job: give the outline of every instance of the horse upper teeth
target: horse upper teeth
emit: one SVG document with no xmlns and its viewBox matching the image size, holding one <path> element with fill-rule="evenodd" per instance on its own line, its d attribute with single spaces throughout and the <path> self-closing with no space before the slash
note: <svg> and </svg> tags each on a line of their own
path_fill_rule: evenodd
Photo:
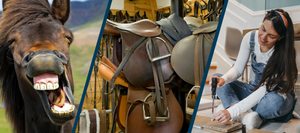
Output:
<svg viewBox="0 0 300 133">
<path fill-rule="evenodd" d="M 41 85 L 41 90 L 46 90 L 46 84 L 45 83 L 41 83 L 40 87 Z"/>
<path fill-rule="evenodd" d="M 54 89 L 56 89 L 60 86 L 59 85 L 58 83 L 54 83 Z"/>
<path fill-rule="evenodd" d="M 58 83 L 54 83 L 54 84 L 50 82 L 46 83 L 48 84 L 42 82 L 42 83 L 37 82 L 37 83 L 34 84 L 34 89 L 39 90 L 54 90 L 58 88 L 59 88 L 59 84 Z"/>
<path fill-rule="evenodd" d="M 52 83 L 50 82 L 48 82 L 47 85 L 47 89 L 49 90 L 53 90 L 54 88 Z"/>
<path fill-rule="evenodd" d="M 35 89 L 39 90 L 40 88 L 40 84 L 38 83 L 37 82 L 34 86 Z"/>
</svg>

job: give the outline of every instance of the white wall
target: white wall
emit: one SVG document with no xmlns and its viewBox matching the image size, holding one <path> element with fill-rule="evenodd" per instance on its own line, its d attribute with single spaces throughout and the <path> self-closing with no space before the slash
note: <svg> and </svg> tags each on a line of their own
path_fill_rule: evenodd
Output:
<svg viewBox="0 0 300 133">
<path fill-rule="evenodd" d="M 223 64 L 224 65 L 232 66 L 234 62 L 229 59 L 226 54 L 224 50 L 225 41 L 226 33 L 226 27 L 232 27 L 240 29 L 241 33 L 244 29 L 249 29 L 258 28 L 262 22 L 263 18 L 265 15 L 265 11 L 258 11 L 254 12 L 243 5 L 239 3 L 235 0 L 229 0 L 227 6 L 226 11 L 222 24 L 221 28 L 216 47 L 215 52 L 216 53 L 220 56 L 222 56 L 227 63 Z M 299 6 L 285 7 L 281 8 L 288 12 L 294 24 L 295 23 L 300 23 L 300 6 L 298 5 Z M 265 4 L 265 1 L 260 1 L 262 2 L 257 4 Z"/>
</svg>

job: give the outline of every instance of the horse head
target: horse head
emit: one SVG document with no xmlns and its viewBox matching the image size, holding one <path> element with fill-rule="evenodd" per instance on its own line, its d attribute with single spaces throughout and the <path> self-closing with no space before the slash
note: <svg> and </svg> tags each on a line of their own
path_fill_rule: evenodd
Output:
<svg viewBox="0 0 300 133">
<path fill-rule="evenodd" d="M 74 118 L 76 112 L 74 103 L 73 94 L 74 88 L 71 69 L 69 47 L 73 40 L 73 36 L 70 30 L 63 25 L 69 17 L 70 9 L 70 0 L 54 0 L 51 8 L 48 0 L 3 0 L 3 14 L 0 25 L 0 76 L 2 87 L 2 97 L 6 105 L 6 110 L 17 132 L 24 131 L 29 124 L 35 124 L 44 123 L 45 126 L 48 121 L 56 126 L 62 125 Z M 43 130 L 51 131 L 51 129 L 44 128 Z"/>
</svg>

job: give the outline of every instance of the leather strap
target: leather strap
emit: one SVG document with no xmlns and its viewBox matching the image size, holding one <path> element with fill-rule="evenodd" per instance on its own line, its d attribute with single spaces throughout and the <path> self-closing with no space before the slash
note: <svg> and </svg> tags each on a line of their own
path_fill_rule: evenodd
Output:
<svg viewBox="0 0 300 133">
<path fill-rule="evenodd" d="M 104 109 L 99 111 L 100 121 L 100 133 L 107 133 L 106 117 L 106 110 Z"/>
<path fill-rule="evenodd" d="M 198 18 L 198 14 L 199 6 L 200 5 L 198 1 L 195 1 L 194 4 L 194 16 Z"/>
<path fill-rule="evenodd" d="M 98 117 L 95 115 L 99 115 L 97 114 L 96 114 L 95 110 L 88 110 L 89 114 L 90 122 L 90 133 L 97 133 L 97 123 L 98 123 L 96 119 Z"/>
<path fill-rule="evenodd" d="M 195 72 L 194 74 L 195 78 L 194 76 L 195 82 L 195 86 L 198 86 L 196 87 L 195 88 L 195 94 L 197 98 L 200 88 L 200 83 L 201 83 L 200 79 L 201 77 L 200 78 L 201 73 L 200 75 L 201 70 L 199 70 L 201 65 L 199 64 L 200 62 L 199 60 L 204 58 L 199 58 L 199 55 L 201 55 L 199 52 L 199 40 L 202 41 L 203 41 L 203 35 L 199 35 L 196 40 L 195 47 L 194 62 L 194 72 Z"/>
<path fill-rule="evenodd" d="M 195 88 L 195 93 L 196 97 L 197 97 L 200 90 L 201 80 L 202 76 L 203 77 L 205 69 L 204 56 L 203 57 L 204 50 L 203 46 L 204 47 L 203 43 L 205 37 L 209 43 L 210 44 L 214 43 L 213 42 L 213 38 L 208 34 L 201 34 L 197 37 L 195 47 L 194 62 L 195 82 L 195 86 L 198 86 L 196 87 Z"/>
<path fill-rule="evenodd" d="M 117 109 L 116 107 L 113 111 L 112 116 L 112 127 L 115 127 L 116 123 L 117 116 L 116 118 L 117 110 Z M 115 133 L 115 128 L 111 128 L 111 129 L 110 133 Z"/>
<path fill-rule="evenodd" d="M 118 68 L 115 72 L 113 76 L 110 81 L 111 85 L 110 83 L 110 90 L 111 92 L 109 94 L 113 92 L 114 86 L 114 84 L 113 84 L 123 68 L 130 57 L 135 50 L 146 38 L 147 37 L 142 37 L 136 42 L 135 43 L 132 47 L 131 47 L 129 51 L 128 50 L 125 56 L 122 60 L 118 67 Z"/>
<path fill-rule="evenodd" d="M 166 96 L 164 83 L 163 78 L 161 65 L 159 60 L 155 62 L 151 62 L 153 74 L 155 87 L 156 98 L 158 111 L 160 115 L 165 116 L 167 115 L 167 101 Z M 148 38 L 148 43 L 151 56 L 154 57 L 159 56 L 159 52 L 158 45 L 156 42 L 155 38 Z M 161 103 L 161 95 L 163 99 L 163 106 Z"/>
<path fill-rule="evenodd" d="M 128 125 L 128 121 L 129 115 L 131 112 L 136 106 L 138 104 L 142 103 L 147 104 L 147 102 L 142 101 L 144 100 L 138 99 L 136 100 L 132 103 L 130 105 L 126 115 L 125 129 L 125 133 L 128 133 L 128 127 L 127 129 Z"/>
<path fill-rule="evenodd" d="M 154 98 L 158 96 L 156 94 L 151 92 L 150 94 L 151 94 L 152 99 L 150 101 L 146 101 L 139 99 L 134 100 L 133 102 L 129 101 L 127 102 L 131 103 L 128 109 L 126 116 L 125 129 L 125 133 L 128 133 L 128 119 L 130 114 L 133 110 L 138 104 L 145 104 L 147 106 L 148 104 L 149 111 L 151 118 L 150 124 L 148 121 L 148 125 L 153 126 L 155 125 L 156 121 L 156 113 L 155 104 L 154 104 L 156 99 Z"/>
</svg>

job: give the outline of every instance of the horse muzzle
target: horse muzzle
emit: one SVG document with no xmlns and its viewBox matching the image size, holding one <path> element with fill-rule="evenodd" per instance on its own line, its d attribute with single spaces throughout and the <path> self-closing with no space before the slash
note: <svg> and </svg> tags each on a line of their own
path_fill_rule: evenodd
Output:
<svg viewBox="0 0 300 133">
<path fill-rule="evenodd" d="M 61 125 L 74 118 L 75 114 L 75 109 L 74 100 L 69 80 L 66 71 L 65 73 L 64 65 L 67 65 L 67 61 L 65 55 L 55 50 L 54 51 L 46 50 L 39 50 L 41 51 L 31 52 L 23 57 L 22 61 L 22 65 L 26 70 L 26 75 L 29 81 L 32 83 L 33 87 L 38 93 L 42 101 L 44 109 L 46 113 L 50 119 L 54 124 Z"/>
</svg>

